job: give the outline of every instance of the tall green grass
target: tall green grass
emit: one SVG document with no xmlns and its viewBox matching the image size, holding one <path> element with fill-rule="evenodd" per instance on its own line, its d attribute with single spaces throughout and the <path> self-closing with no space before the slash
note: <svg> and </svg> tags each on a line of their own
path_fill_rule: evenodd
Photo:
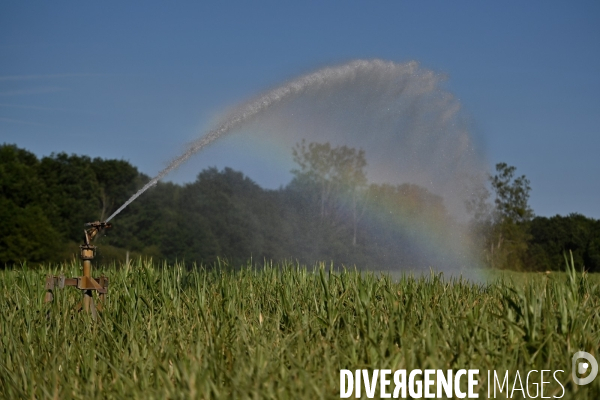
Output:
<svg viewBox="0 0 600 400">
<path fill-rule="evenodd" d="M 88 314 L 72 311 L 81 294 L 72 288 L 55 291 L 55 302 L 43 304 L 45 274 L 63 272 L 67 277 L 81 274 L 75 264 L 39 270 L 17 269 L 0 272 L 0 398 L 75 399 L 301 398 L 312 399 L 339 398 L 339 369 L 480 369 L 480 398 L 486 398 L 487 370 L 526 372 L 533 369 L 563 370 L 564 398 L 597 399 L 600 393 L 600 378 L 584 388 L 571 383 L 571 355 L 578 350 L 588 351 L 600 359 L 600 291 L 598 283 L 575 271 L 573 265 L 566 274 L 537 275 L 523 283 L 518 279 L 501 278 L 490 284 L 475 284 L 434 274 L 416 278 L 404 276 L 394 281 L 387 276 L 349 271 L 333 272 L 324 265 L 313 269 L 287 263 L 257 268 L 250 266 L 235 270 L 224 267 L 186 269 L 182 264 L 158 265 L 142 259 L 125 268 L 108 267 L 102 271 L 111 278 L 106 308 L 96 322 Z M 554 385 L 545 395 L 561 395 L 560 386 Z"/>
</svg>

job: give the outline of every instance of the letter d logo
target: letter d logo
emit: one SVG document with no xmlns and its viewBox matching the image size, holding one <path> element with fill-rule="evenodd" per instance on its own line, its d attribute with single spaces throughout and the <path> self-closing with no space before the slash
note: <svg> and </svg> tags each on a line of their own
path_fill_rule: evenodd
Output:
<svg viewBox="0 0 600 400">
<path fill-rule="evenodd" d="M 586 385 L 592 382 L 596 377 L 598 373 L 598 364 L 595 358 L 589 353 L 583 351 L 579 351 L 573 355 L 572 362 L 572 377 L 575 384 L 580 385 Z M 579 378 L 577 374 L 584 374 L 587 370 L 591 365 L 591 371 L 589 375 L 585 378 Z M 585 359 L 589 362 L 576 362 L 580 359 Z"/>
</svg>

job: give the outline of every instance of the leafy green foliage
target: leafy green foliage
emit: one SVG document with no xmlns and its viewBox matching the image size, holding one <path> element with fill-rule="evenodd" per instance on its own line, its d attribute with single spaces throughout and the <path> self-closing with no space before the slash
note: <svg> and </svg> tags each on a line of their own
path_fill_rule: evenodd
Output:
<svg viewBox="0 0 600 400">
<path fill-rule="evenodd" d="M 120 399 L 127 398 L 162 399 L 207 398 L 339 399 L 339 369 L 449 369 L 476 368 L 480 370 L 479 398 L 487 398 L 487 370 L 510 371 L 512 377 L 519 370 L 522 378 L 531 370 L 564 370 L 556 375 L 565 389 L 564 399 L 597 399 L 600 392 L 600 379 L 583 388 L 571 383 L 571 357 L 576 350 L 588 351 L 598 358 L 600 294 L 598 277 L 579 274 L 570 261 L 569 273 L 504 275 L 491 284 L 479 285 L 462 280 L 448 280 L 439 275 L 392 278 L 350 271 L 332 272 L 321 265 L 315 270 L 288 263 L 232 270 L 226 265 L 210 269 L 189 269 L 181 264 L 159 266 L 153 262 L 139 260 L 120 269 L 110 267 L 101 271 L 112 279 L 105 309 L 97 321 L 72 310 L 81 297 L 73 288 L 57 290 L 52 304 L 42 304 L 44 274 L 54 271 L 24 269 L 0 271 L 0 398 Z M 562 388 L 553 382 L 545 387 L 545 396 L 561 396 Z M 76 264 L 59 266 L 66 276 L 78 273 Z"/>
<path fill-rule="evenodd" d="M 490 266 L 503 269 L 516 269 L 537 271 L 560 270 L 564 262 L 563 256 L 564 252 L 572 252 L 577 264 L 582 266 L 588 271 L 600 272 L 600 220 L 595 220 L 576 213 L 567 216 L 535 217 L 528 203 L 530 189 L 530 182 L 525 176 L 515 177 L 516 168 L 503 163 L 496 164 L 496 175 L 489 177 L 491 189 L 494 194 L 494 208 L 490 207 L 489 202 L 490 192 L 485 187 L 475 188 L 473 197 L 467 203 L 467 207 L 473 217 L 472 228 L 480 238 L 485 257 Z"/>
<path fill-rule="evenodd" d="M 292 151 L 298 167 L 290 184 L 277 190 L 265 190 L 238 171 L 212 168 L 202 171 L 194 182 L 184 185 L 161 182 L 130 205 L 113 221 L 116 229 L 108 230 L 99 239 L 99 262 L 124 261 L 127 254 L 143 254 L 171 262 L 175 260 L 211 264 L 222 258 L 237 266 L 249 259 L 293 259 L 310 264 L 322 260 L 332 260 L 338 265 L 355 265 L 380 269 L 423 263 L 419 255 L 435 253 L 436 247 L 425 247 L 418 233 L 427 230 L 431 243 L 448 243 L 462 227 L 449 219 L 441 198 L 416 185 L 369 184 L 365 177 L 365 152 L 343 146 L 301 142 Z M 61 153 L 38 159 L 34 154 L 11 145 L 2 145 L 0 149 L 0 261 L 1 267 L 26 261 L 32 263 L 70 259 L 78 253 L 77 247 L 81 240 L 83 223 L 105 218 L 150 179 L 126 161 L 94 159 Z M 576 260 L 591 271 L 600 271 L 600 246 L 599 221 L 575 215 L 546 219 L 539 217 L 532 219 L 532 212 L 527 203 L 530 189 L 529 182 L 524 176 L 516 177 L 514 167 L 498 163 L 496 176 L 490 178 L 490 189 L 494 192 L 495 208 L 491 208 L 488 189 L 482 188 L 469 205 L 475 217 L 474 225 L 484 258 L 495 268 L 543 270 L 560 268 L 562 251 L 572 250 Z M 448 264 L 448 259 L 431 255 L 424 266 Z"/>
<path fill-rule="evenodd" d="M 536 217 L 530 223 L 532 236 L 528 259 L 531 268 L 537 270 L 559 270 L 564 262 L 563 257 L 564 252 L 572 252 L 575 262 L 591 272 L 600 272 L 600 221 L 584 217 L 580 214 L 571 214 L 565 217 L 557 216 L 549 218 L 543 217 Z"/>
<path fill-rule="evenodd" d="M 496 175 L 490 177 L 491 183 L 495 196 L 496 214 L 495 218 L 501 222 L 521 223 L 529 221 L 533 216 L 533 212 L 528 203 L 530 188 L 530 181 L 523 175 L 517 178 L 513 177 L 517 167 L 509 166 L 505 163 L 498 163 L 496 166 Z"/>
<path fill-rule="evenodd" d="M 24 207 L 32 203 L 43 203 L 46 189 L 43 181 L 38 177 L 39 161 L 35 155 L 25 150 L 20 149 L 13 145 L 2 145 L 0 148 L 0 197 L 9 201 L 17 207 Z"/>
<path fill-rule="evenodd" d="M 367 164 L 364 151 L 342 146 L 332 148 L 329 143 L 311 143 L 307 145 L 304 140 L 293 148 L 294 161 L 300 166 L 300 170 L 293 170 L 296 179 L 303 180 L 308 183 L 319 187 L 320 195 L 320 213 L 322 217 L 335 213 L 340 205 L 340 197 L 345 196 L 351 198 L 353 209 L 356 213 L 359 192 L 366 187 L 367 181 L 364 170 Z"/>
<path fill-rule="evenodd" d="M 494 208 L 489 207 L 487 202 L 490 192 L 485 188 L 475 188 L 473 198 L 466 202 L 467 210 L 473 215 L 472 230 L 479 239 L 482 248 L 485 261 L 491 268 L 526 270 L 526 258 L 531 238 L 529 227 L 529 222 L 533 216 L 533 212 L 528 203 L 529 193 L 531 189 L 529 180 L 525 176 L 515 177 L 516 168 L 505 163 L 497 163 L 496 168 L 496 174 L 488 177 L 494 198 Z"/>
<path fill-rule="evenodd" d="M 441 197 L 432 194 L 424 188 L 410 184 L 395 185 L 383 184 L 368 184 L 365 173 L 366 161 L 364 152 L 344 146 L 333 147 L 328 143 L 309 143 L 301 142 L 293 149 L 294 159 L 301 168 L 293 171 L 294 179 L 286 190 L 296 193 L 296 208 L 302 209 L 302 234 L 303 253 L 313 255 L 312 261 L 327 259 L 343 264 L 367 266 L 374 268 L 394 268 L 399 264 L 418 268 L 427 267 L 435 261 L 432 257 L 422 260 L 427 251 L 423 247 L 418 232 L 428 230 L 428 225 L 435 221 L 439 227 L 451 225 Z M 440 228 L 439 235 L 451 235 L 450 231 Z"/>
<path fill-rule="evenodd" d="M 44 157 L 39 164 L 38 177 L 45 183 L 46 207 L 46 212 L 56 228 L 67 240 L 79 241 L 83 235 L 83 223 L 99 219 L 96 193 L 99 193 L 99 185 L 91 165 L 91 160 L 85 156 L 68 155 L 63 152 L 49 157 Z"/>
<path fill-rule="evenodd" d="M 41 262 L 55 259 L 55 255 L 59 250 L 60 236 L 44 211 L 47 206 L 46 185 L 38 176 L 40 164 L 35 155 L 14 146 L 0 146 L 0 262 L 13 264 L 23 261 L 25 255 L 31 262 Z"/>
<path fill-rule="evenodd" d="M 59 242 L 59 235 L 50 223 L 40 206 L 34 205 L 28 205 L 24 207 L 19 207 L 11 201 L 7 199 L 0 198 L 0 241 L 0 259 L 7 263 L 16 264 L 23 260 L 23 254 L 32 262 L 43 262 L 54 259 L 56 253 L 60 252 Z"/>
</svg>

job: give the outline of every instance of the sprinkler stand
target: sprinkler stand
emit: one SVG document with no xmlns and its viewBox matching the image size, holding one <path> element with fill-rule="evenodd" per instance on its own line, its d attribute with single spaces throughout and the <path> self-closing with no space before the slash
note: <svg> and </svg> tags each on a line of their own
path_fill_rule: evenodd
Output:
<svg viewBox="0 0 600 400">
<path fill-rule="evenodd" d="M 102 303 L 104 302 L 108 287 L 109 282 L 108 278 L 103 275 L 98 278 L 93 278 L 91 274 L 91 260 L 95 258 L 96 247 L 90 243 L 98 233 L 103 229 L 112 227 L 110 223 L 96 221 L 84 225 L 89 228 L 84 230 L 84 244 L 80 245 L 80 254 L 83 264 L 83 275 L 75 278 L 65 278 L 63 275 L 59 276 L 47 276 L 45 287 L 46 291 L 45 302 L 51 302 L 54 296 L 53 292 L 55 288 L 61 289 L 65 286 L 73 286 L 83 292 L 83 298 L 81 303 L 77 306 L 77 310 L 83 310 L 86 312 L 91 312 L 94 319 L 97 317 L 97 311 L 102 311 Z M 99 294 L 99 304 L 96 305 L 93 298 L 93 290 Z"/>
</svg>

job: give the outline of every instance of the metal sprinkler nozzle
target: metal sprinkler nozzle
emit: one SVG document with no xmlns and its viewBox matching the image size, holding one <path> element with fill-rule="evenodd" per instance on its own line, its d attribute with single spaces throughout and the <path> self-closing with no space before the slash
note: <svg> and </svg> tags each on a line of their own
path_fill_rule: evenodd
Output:
<svg viewBox="0 0 600 400">
<path fill-rule="evenodd" d="M 109 223 L 97 221 L 93 222 L 88 222 L 83 225 L 88 228 L 84 230 L 84 244 L 80 245 L 81 255 L 82 260 L 92 260 L 95 255 L 96 246 L 92 245 L 91 242 L 102 229 L 109 228 L 113 226 Z M 84 270 L 86 266 L 84 261 Z"/>
<path fill-rule="evenodd" d="M 113 226 L 107 222 L 96 221 L 94 222 L 89 222 L 84 224 L 84 227 L 89 227 L 83 231 L 85 235 L 84 240 L 86 245 L 90 245 L 94 237 L 103 229 L 107 229 Z"/>
</svg>

